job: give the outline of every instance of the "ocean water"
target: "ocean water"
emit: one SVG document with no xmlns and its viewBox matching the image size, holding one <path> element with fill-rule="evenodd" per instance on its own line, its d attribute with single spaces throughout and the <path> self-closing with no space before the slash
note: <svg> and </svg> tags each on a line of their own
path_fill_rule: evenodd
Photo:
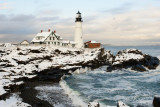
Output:
<svg viewBox="0 0 160 107">
<path fill-rule="evenodd" d="M 91 102 L 96 101 L 100 103 L 100 107 L 116 107 L 118 99 L 119 100 L 123 102 L 132 107 L 142 106 L 147 107 L 152 107 L 152 103 L 154 95 L 160 95 L 160 66 L 158 66 L 156 70 L 151 70 L 147 72 L 138 72 L 132 71 L 128 69 L 116 70 L 112 72 L 106 72 L 106 67 L 108 66 L 104 66 L 97 69 L 92 70 L 87 68 L 78 70 L 71 75 L 69 76 L 64 76 L 57 87 L 60 87 L 61 91 L 58 93 L 63 93 L 63 94 L 68 96 L 66 97 L 65 97 L 63 101 L 59 101 L 60 107 L 72 107 L 73 105 L 76 107 L 87 107 L 88 103 Z M 123 47 L 111 46 L 105 46 L 104 48 L 107 50 L 111 50 L 112 53 L 115 54 L 120 50 L 131 48 L 135 48 L 140 50 L 144 53 L 149 54 L 153 56 L 160 56 L 160 46 L 141 46 L 135 47 L 127 46 Z M 41 96 L 46 95 L 47 99 L 50 95 L 45 94 L 45 90 L 43 94 L 39 94 L 39 98 L 44 98 Z M 51 86 L 48 86 L 45 88 L 48 89 L 47 87 L 55 87 L 55 85 Z M 65 102 L 70 102 L 66 104 L 65 103 Z M 53 88 L 52 92 L 55 89 Z M 59 105 L 56 106 L 59 107 Z"/>
</svg>

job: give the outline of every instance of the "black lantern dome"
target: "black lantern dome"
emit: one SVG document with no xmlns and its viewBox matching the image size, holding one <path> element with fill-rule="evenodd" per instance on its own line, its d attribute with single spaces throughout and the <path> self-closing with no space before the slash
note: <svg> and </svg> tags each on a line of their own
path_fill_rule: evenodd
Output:
<svg viewBox="0 0 160 107">
<path fill-rule="evenodd" d="M 82 22 L 81 12 L 80 14 L 79 10 L 76 15 L 76 19 L 75 22 Z"/>
</svg>

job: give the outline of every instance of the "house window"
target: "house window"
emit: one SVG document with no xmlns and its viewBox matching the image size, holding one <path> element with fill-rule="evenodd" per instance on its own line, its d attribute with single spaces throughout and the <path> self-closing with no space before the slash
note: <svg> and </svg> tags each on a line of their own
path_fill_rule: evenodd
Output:
<svg viewBox="0 0 160 107">
<path fill-rule="evenodd" d="M 56 45 L 56 42 L 53 43 Z"/>
<path fill-rule="evenodd" d="M 41 38 L 42 37 L 37 37 L 37 40 L 40 40 Z"/>
<path fill-rule="evenodd" d="M 53 37 L 50 37 L 50 41 L 52 38 Z"/>
<path fill-rule="evenodd" d="M 58 42 L 58 45 L 60 45 L 60 42 Z"/>
<path fill-rule="evenodd" d="M 54 41 L 54 36 L 53 39 Z"/>
<path fill-rule="evenodd" d="M 50 44 L 50 42 L 47 43 Z"/>
<path fill-rule="evenodd" d="M 75 44 L 72 44 L 72 47 L 75 47 Z"/>
</svg>

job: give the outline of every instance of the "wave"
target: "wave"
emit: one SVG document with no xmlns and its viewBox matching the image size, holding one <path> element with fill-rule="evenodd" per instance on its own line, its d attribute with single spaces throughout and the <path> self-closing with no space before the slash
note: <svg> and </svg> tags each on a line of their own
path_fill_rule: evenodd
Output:
<svg viewBox="0 0 160 107">
<path fill-rule="evenodd" d="M 72 107 L 74 107 L 72 103 L 72 102 L 64 92 L 62 88 L 57 84 L 53 84 L 55 85 L 52 85 L 38 86 L 34 88 L 39 91 L 38 92 L 38 93 L 36 97 L 42 100 L 44 100 L 48 102 L 55 107 L 69 107 L 67 106 Z"/>
<path fill-rule="evenodd" d="M 73 72 L 71 73 L 74 74 L 80 74 L 85 73 L 90 71 L 91 69 L 87 67 L 83 68 L 80 68 L 76 70 Z"/>
<path fill-rule="evenodd" d="M 76 91 L 75 91 L 69 87 L 65 81 L 63 80 L 60 81 L 60 86 L 64 89 L 65 93 L 66 94 L 67 94 L 72 101 L 74 105 L 82 107 L 87 107 L 88 104 L 84 102 L 80 96 L 80 93 Z"/>
<path fill-rule="evenodd" d="M 101 107 L 117 107 L 115 106 L 111 106 L 107 105 L 101 101 L 101 99 L 92 100 L 88 97 L 91 97 L 89 96 L 85 98 L 84 96 L 82 97 L 81 93 L 80 93 L 77 91 L 73 89 L 69 86 L 65 80 L 65 77 L 69 77 L 67 76 L 63 76 L 61 79 L 60 83 L 59 83 L 62 89 L 64 90 L 65 94 L 67 94 L 70 99 L 72 100 L 72 104 L 75 106 L 82 107 L 88 107 L 88 105 L 90 101 L 93 102 L 99 102 L 100 106 Z M 78 83 L 79 85 L 81 84 L 80 88 L 81 87 L 83 90 L 82 86 L 83 87 L 91 89 L 93 88 L 92 85 L 93 84 L 87 84 L 89 85 L 85 84 Z M 96 92 L 92 92 L 92 90 L 89 90 L 90 94 L 94 94 Z M 75 77 L 75 74 L 74 75 Z"/>
<path fill-rule="evenodd" d="M 72 101 L 73 105 L 80 107 L 88 107 L 88 105 L 89 101 L 86 101 L 85 103 L 84 98 L 82 98 L 80 93 L 79 92 L 72 89 L 68 86 L 65 80 L 61 80 L 60 82 L 60 86 L 64 89 L 65 93 L 66 94 L 67 94 Z M 100 101 L 102 100 L 98 99 L 97 100 L 93 100 L 93 102 L 99 102 L 100 106 L 101 107 L 117 107 L 115 106 L 111 106 L 107 105 Z"/>
<path fill-rule="evenodd" d="M 158 66 L 156 70 L 150 70 L 147 72 L 135 72 L 129 69 L 126 69 L 116 70 L 112 72 L 107 72 L 105 71 L 106 67 L 105 65 L 105 67 L 96 69 L 94 70 L 88 70 L 87 68 L 83 69 L 78 69 L 77 72 L 71 74 L 74 74 L 70 76 L 65 76 L 61 79 L 60 84 L 60 85 L 68 96 L 72 101 L 75 106 L 87 107 L 88 103 L 96 101 L 99 102 L 101 107 L 114 107 L 114 106 L 118 100 L 120 100 L 133 106 L 142 105 L 151 105 L 151 103 L 153 99 L 153 95 L 158 94 L 158 87 L 157 85 L 159 81 L 160 77 L 160 66 Z"/>
</svg>

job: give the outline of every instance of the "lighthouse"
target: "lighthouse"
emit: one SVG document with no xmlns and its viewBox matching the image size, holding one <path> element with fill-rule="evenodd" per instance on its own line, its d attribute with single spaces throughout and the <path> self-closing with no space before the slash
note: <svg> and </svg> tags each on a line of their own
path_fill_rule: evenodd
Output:
<svg viewBox="0 0 160 107">
<path fill-rule="evenodd" d="M 83 40 L 82 35 L 83 37 L 82 26 L 82 20 L 81 13 L 78 11 L 77 15 L 76 13 L 75 27 L 75 36 L 74 40 L 76 43 L 76 47 L 79 48 L 83 48 L 84 47 Z"/>
</svg>

